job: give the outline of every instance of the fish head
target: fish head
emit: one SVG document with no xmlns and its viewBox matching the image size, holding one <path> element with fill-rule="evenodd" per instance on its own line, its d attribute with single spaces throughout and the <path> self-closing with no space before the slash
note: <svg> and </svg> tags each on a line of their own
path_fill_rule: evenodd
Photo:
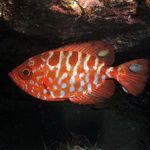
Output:
<svg viewBox="0 0 150 150">
<path fill-rule="evenodd" d="M 23 90 L 29 94 L 37 98 L 43 99 L 42 98 L 43 94 L 43 90 L 45 89 L 43 82 L 43 80 L 45 76 L 47 69 L 45 64 L 39 56 L 35 56 L 37 57 L 30 58 L 14 69 L 9 73 L 10 78 Z"/>
</svg>

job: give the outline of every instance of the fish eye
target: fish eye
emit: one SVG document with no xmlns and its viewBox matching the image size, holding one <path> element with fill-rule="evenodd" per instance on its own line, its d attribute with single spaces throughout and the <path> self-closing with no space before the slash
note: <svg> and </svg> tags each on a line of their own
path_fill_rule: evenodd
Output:
<svg viewBox="0 0 150 150">
<path fill-rule="evenodd" d="M 30 68 L 26 68 L 22 70 L 21 70 L 19 74 L 22 79 L 26 79 L 31 75 L 31 71 Z"/>
<path fill-rule="evenodd" d="M 26 70 L 25 68 L 22 72 L 23 75 L 27 77 L 30 76 L 30 70 L 26 68 Z"/>
</svg>

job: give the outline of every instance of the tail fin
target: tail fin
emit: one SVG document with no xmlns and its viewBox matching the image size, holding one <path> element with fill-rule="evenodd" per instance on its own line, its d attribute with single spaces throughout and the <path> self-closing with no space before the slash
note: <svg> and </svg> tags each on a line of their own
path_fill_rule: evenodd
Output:
<svg viewBox="0 0 150 150">
<path fill-rule="evenodd" d="M 124 90 L 129 93 L 135 96 L 136 96 L 141 93 L 144 89 L 148 78 L 149 70 L 149 64 L 150 64 L 149 60 L 145 59 L 137 59 L 123 64 L 118 66 L 117 68 L 117 72 L 116 76 L 113 77 L 122 85 Z"/>
</svg>

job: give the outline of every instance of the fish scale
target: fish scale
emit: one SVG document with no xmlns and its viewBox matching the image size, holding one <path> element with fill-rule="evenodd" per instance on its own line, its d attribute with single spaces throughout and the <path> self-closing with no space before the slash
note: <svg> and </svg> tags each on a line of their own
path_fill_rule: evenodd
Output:
<svg viewBox="0 0 150 150">
<path fill-rule="evenodd" d="M 91 85 L 93 88 L 93 80 L 89 80 L 89 82 L 92 84 L 87 84 L 89 83 L 84 80 L 86 80 L 85 76 L 80 82 L 79 78 L 79 74 L 82 73 L 86 75 L 89 71 L 92 71 L 92 75 L 94 70 L 96 74 L 96 71 L 92 68 L 94 67 L 93 65 L 89 66 L 88 63 L 90 61 L 96 59 L 96 56 L 95 58 L 91 57 L 91 55 L 83 53 L 80 52 L 80 55 L 79 54 L 79 52 L 72 52 L 72 56 L 69 59 L 69 61 L 67 61 L 68 55 L 70 55 L 68 51 L 64 51 L 62 56 L 64 57 L 62 58 L 60 58 L 60 51 L 56 51 L 58 52 L 51 52 L 53 53 L 53 57 L 51 53 L 50 52 L 49 66 L 53 66 L 54 70 L 55 73 L 52 74 L 56 74 L 56 73 L 58 70 L 57 65 L 58 67 L 59 59 L 61 59 L 65 63 L 61 64 L 60 71 L 58 77 L 55 76 L 53 79 L 53 84 L 55 84 L 58 88 L 54 90 L 52 86 L 48 86 L 50 87 L 48 89 L 52 92 L 55 97 L 62 97 L 61 93 L 63 92 L 59 90 L 63 90 L 64 93 L 62 94 L 65 96 L 71 96 L 73 95 L 81 89 L 82 89 L 80 92 L 86 91 L 89 88 L 87 87 L 91 88 Z M 65 72 L 66 73 L 68 77 L 65 78 L 59 82 L 62 77 L 62 76 Z M 67 65 L 70 65 L 72 69 L 73 70 L 69 71 L 67 69 Z M 74 84 L 72 80 L 72 85 L 69 81 L 74 77 L 75 79 Z M 51 68 L 47 77 L 50 77 L 52 72 Z M 62 84 L 66 84 L 67 85 L 66 88 L 62 88 Z M 82 81 L 86 82 L 84 83 L 86 84 L 81 86 Z M 94 79 L 94 76 L 90 75 L 91 79 Z M 82 56 L 80 59 L 79 61 L 79 56 L 81 56 Z M 76 68 L 76 74 L 74 72 Z M 55 66 L 54 64 L 53 60 L 54 62 L 55 60 Z M 93 64 L 95 65 L 94 62 Z M 73 75 L 75 74 L 75 76 Z M 84 61 L 81 61 L 82 60 Z M 79 62 L 80 61 L 82 62 Z M 76 66 L 77 65 L 79 66 Z"/>
</svg>

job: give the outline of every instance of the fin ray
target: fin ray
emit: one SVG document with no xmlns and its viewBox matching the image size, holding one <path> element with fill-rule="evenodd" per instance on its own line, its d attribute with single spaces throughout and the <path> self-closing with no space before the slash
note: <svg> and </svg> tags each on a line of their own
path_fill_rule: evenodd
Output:
<svg viewBox="0 0 150 150">
<path fill-rule="evenodd" d="M 75 103 L 84 104 L 96 105 L 102 102 L 103 102 L 103 100 L 107 99 L 111 97 L 112 97 L 112 96 L 114 92 L 114 81 L 112 80 L 105 80 L 104 82 L 100 84 L 94 89 L 93 89 L 91 93 L 85 92 L 84 94 L 82 93 L 77 94 L 74 96 L 70 98 L 69 97 L 70 101 L 71 101 Z"/>
<path fill-rule="evenodd" d="M 104 62 L 106 65 L 110 65 L 114 63 L 115 56 L 114 51 L 114 50 L 113 46 L 105 42 L 101 41 L 92 41 L 88 42 L 82 42 L 69 44 L 65 46 L 61 47 L 57 49 L 54 50 L 63 51 L 77 51 L 81 52 L 95 56 L 99 58 L 100 62 Z"/>
<path fill-rule="evenodd" d="M 139 59 L 131 61 L 130 61 L 121 65 L 117 67 L 118 72 L 116 76 L 113 77 L 124 87 L 122 88 L 126 90 L 125 91 L 135 96 L 139 95 L 144 89 L 147 81 L 148 80 L 149 64 L 149 60 L 145 59 Z"/>
</svg>

